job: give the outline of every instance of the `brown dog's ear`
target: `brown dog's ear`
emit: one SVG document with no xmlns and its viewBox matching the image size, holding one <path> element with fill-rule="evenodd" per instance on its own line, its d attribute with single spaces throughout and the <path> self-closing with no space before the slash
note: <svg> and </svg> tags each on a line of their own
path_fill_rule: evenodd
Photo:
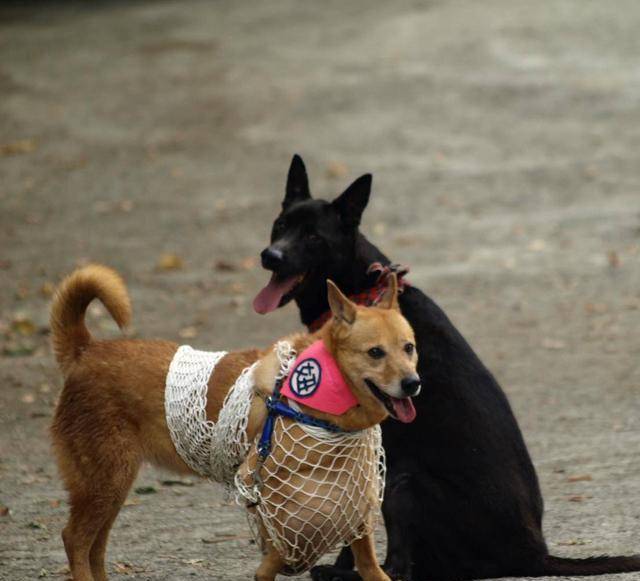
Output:
<svg viewBox="0 0 640 581">
<path fill-rule="evenodd" d="M 331 311 L 336 320 L 351 325 L 355 321 L 356 315 L 356 305 L 347 298 L 332 281 L 327 279 L 328 300 Z"/>
<path fill-rule="evenodd" d="M 378 304 L 378 307 L 390 309 L 399 309 L 398 298 L 398 284 L 396 272 L 392 272 L 388 278 L 388 285 Z"/>
</svg>

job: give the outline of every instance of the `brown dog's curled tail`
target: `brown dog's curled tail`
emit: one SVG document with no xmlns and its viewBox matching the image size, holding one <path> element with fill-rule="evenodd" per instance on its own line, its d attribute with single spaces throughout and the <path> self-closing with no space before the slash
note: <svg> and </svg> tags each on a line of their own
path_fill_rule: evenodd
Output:
<svg viewBox="0 0 640 581">
<path fill-rule="evenodd" d="M 131 304 L 124 281 L 114 270 L 102 265 L 93 264 L 78 269 L 62 281 L 55 295 L 51 311 L 51 320 L 52 342 L 55 355 L 64 375 L 68 374 L 74 362 L 91 341 L 91 336 L 85 325 L 85 312 L 92 299 L 99 298 L 120 328 L 127 326 L 131 318 Z"/>
</svg>

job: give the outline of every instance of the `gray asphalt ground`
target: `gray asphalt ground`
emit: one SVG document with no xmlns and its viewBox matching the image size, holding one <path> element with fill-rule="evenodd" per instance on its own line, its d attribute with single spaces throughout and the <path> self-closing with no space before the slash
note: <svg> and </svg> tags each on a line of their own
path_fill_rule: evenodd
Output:
<svg viewBox="0 0 640 581">
<path fill-rule="evenodd" d="M 251 299 L 268 277 L 255 263 L 280 204 L 289 159 L 296 150 L 305 156 L 316 195 L 333 196 L 362 172 L 374 172 L 374 193 L 362 228 L 396 260 L 412 265 L 411 279 L 443 306 L 503 385 L 513 405 L 538 470 L 546 502 L 545 532 L 552 552 L 568 556 L 640 552 L 640 124 L 640 4 L 634 1 L 466 2 L 216 2 L 212 1 L 2 4 L 0 16 L 0 505 L 0 579 L 66 578 L 65 558 L 59 534 L 66 516 L 65 496 L 50 454 L 47 429 L 61 382 L 48 346 L 47 323 L 51 286 L 77 265 L 94 259 L 115 266 L 128 281 L 134 302 L 136 336 L 165 337 L 211 350 L 265 344 L 299 326 L 294 305 L 263 319 L 251 311 Z M 145 468 L 136 486 L 152 487 L 153 494 L 133 493 L 113 532 L 109 556 L 112 579 L 208 579 L 237 581 L 251 578 L 258 558 L 241 513 L 209 482 L 162 483 L 172 476 Z M 94 335 L 116 334 L 101 308 L 89 309 Z M 640 574 L 605 578 L 630 581 Z"/>
</svg>

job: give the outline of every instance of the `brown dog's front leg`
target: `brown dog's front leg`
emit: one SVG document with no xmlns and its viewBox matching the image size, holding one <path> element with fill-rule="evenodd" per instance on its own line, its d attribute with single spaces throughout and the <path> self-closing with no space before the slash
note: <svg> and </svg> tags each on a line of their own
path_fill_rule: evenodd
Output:
<svg viewBox="0 0 640 581">
<path fill-rule="evenodd" d="M 285 563 L 279 553 L 270 545 L 268 546 L 267 552 L 264 556 L 262 561 L 255 574 L 255 581 L 274 581 L 278 572 L 282 569 Z"/>
<path fill-rule="evenodd" d="M 364 581 L 391 581 L 387 574 L 383 571 L 378 562 L 375 552 L 373 535 L 368 535 L 355 541 L 350 545 L 354 556 L 356 568 L 360 574 Z"/>
</svg>

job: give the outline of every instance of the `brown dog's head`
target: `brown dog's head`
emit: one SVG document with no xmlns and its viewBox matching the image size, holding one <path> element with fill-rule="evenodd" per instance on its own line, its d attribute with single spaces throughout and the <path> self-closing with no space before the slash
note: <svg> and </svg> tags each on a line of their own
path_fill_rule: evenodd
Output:
<svg viewBox="0 0 640 581">
<path fill-rule="evenodd" d="M 360 404 L 366 406 L 375 406 L 395 418 L 406 423 L 412 422 L 416 414 L 411 398 L 419 393 L 421 388 L 420 379 L 416 371 L 417 359 L 413 329 L 399 311 L 397 296 L 397 278 L 392 274 L 389 287 L 376 307 L 360 307 L 344 296 L 332 281 L 327 281 L 329 303 L 333 316 L 327 328 L 334 356 L 345 378 L 349 381 Z"/>
</svg>

